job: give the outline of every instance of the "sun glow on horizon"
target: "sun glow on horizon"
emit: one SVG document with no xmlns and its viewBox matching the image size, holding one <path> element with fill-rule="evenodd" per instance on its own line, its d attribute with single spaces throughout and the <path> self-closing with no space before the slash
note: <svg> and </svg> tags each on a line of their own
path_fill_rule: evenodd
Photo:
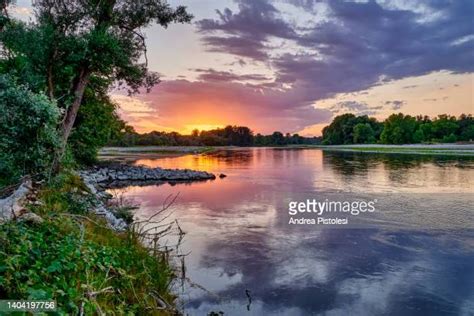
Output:
<svg viewBox="0 0 474 316">
<path fill-rule="evenodd" d="M 220 128 L 224 128 L 226 126 L 222 124 L 188 124 L 190 125 L 185 125 L 185 127 L 184 129 L 179 131 L 179 133 L 187 135 L 192 134 L 192 133 L 194 130 L 203 131 L 207 131 Z"/>
</svg>

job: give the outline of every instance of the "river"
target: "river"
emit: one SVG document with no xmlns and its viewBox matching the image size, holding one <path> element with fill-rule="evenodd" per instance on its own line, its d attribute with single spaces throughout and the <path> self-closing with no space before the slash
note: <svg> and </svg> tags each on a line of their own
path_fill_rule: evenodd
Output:
<svg viewBox="0 0 474 316">
<path fill-rule="evenodd" d="M 133 186 L 118 190 L 123 197 L 138 204 L 136 218 L 146 218 L 161 208 L 167 196 L 180 194 L 169 210 L 169 220 L 177 219 L 186 234 L 179 250 L 185 254 L 186 275 L 192 283 L 186 281 L 184 286 L 174 285 L 183 309 L 188 315 L 206 315 L 211 311 L 234 315 L 474 315 L 474 159 L 427 156 L 325 152 L 319 149 L 288 149 L 250 148 L 223 150 L 207 154 L 155 159 L 139 159 L 132 163 L 154 167 L 194 169 L 226 174 L 225 178 L 188 184 Z M 355 196 L 377 201 L 380 210 L 355 216 L 347 215 L 353 225 L 289 225 L 289 202 L 311 199 L 350 199 Z M 297 217 L 306 216 L 315 214 L 297 213 Z"/>
</svg>

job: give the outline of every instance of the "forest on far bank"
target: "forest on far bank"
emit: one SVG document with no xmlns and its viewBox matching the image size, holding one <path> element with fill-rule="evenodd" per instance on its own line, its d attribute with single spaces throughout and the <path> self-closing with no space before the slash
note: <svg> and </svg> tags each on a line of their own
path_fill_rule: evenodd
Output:
<svg viewBox="0 0 474 316">
<path fill-rule="evenodd" d="M 433 118 L 426 116 L 412 116 L 401 113 L 392 115 L 382 122 L 367 116 L 358 116 L 348 113 L 335 117 L 331 123 L 323 129 L 323 135 L 319 137 L 305 137 L 298 134 L 283 133 L 276 131 L 269 135 L 255 134 L 250 128 L 243 126 L 235 126 L 229 125 L 225 127 L 206 131 L 194 130 L 191 135 L 185 135 L 175 132 L 165 132 L 153 131 L 148 133 L 138 134 L 132 127 L 128 126 L 107 144 L 111 146 L 121 146 L 125 147 L 134 146 L 273 146 L 296 145 L 314 145 L 367 144 L 397 144 L 466 142 L 474 140 L 474 119 L 471 114 L 463 114 L 458 118 L 446 114 Z"/>
</svg>

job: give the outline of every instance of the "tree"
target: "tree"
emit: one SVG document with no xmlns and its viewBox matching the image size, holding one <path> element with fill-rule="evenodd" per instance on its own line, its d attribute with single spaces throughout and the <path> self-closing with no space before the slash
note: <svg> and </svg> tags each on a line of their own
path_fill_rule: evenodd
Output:
<svg viewBox="0 0 474 316">
<path fill-rule="evenodd" d="M 470 141 L 474 140 L 474 119 L 471 114 L 467 115 L 463 114 L 459 117 L 458 122 L 459 128 L 458 130 L 459 140 L 464 141 Z"/>
<path fill-rule="evenodd" d="M 353 142 L 356 144 L 358 143 L 363 144 L 374 143 L 376 140 L 374 135 L 374 131 L 369 123 L 358 123 L 358 124 L 354 126 L 353 138 Z"/>
<path fill-rule="evenodd" d="M 71 134 L 68 145 L 76 161 L 81 164 L 91 164 L 96 162 L 97 158 L 98 149 L 118 138 L 121 132 L 125 130 L 125 123 L 118 116 L 115 110 L 117 106 L 110 99 L 104 92 L 97 92 L 89 88 L 85 92 L 82 105 L 79 111 L 76 119 L 75 126 Z"/>
<path fill-rule="evenodd" d="M 416 129 L 417 125 L 416 118 L 400 113 L 391 115 L 384 121 L 384 128 L 381 135 L 381 139 L 382 143 L 389 144 L 408 144 L 413 142 L 413 135 Z"/>
<path fill-rule="evenodd" d="M 454 134 L 458 131 L 459 127 L 456 117 L 452 116 L 444 115 L 440 115 L 432 121 L 431 128 L 432 140 L 439 141 L 452 140 L 456 138 Z M 451 136 L 452 133 L 454 137 Z"/>
<path fill-rule="evenodd" d="M 413 142 L 416 143 L 421 143 L 425 141 L 425 136 L 422 128 L 419 127 L 415 132 L 413 135 Z"/>
<path fill-rule="evenodd" d="M 345 144 L 352 144 L 354 141 L 354 129 L 356 125 L 361 124 L 368 124 L 372 130 L 373 134 L 373 138 L 372 141 L 375 142 L 379 137 L 383 129 L 383 125 L 374 118 L 370 118 L 366 115 L 360 116 L 356 116 L 351 113 L 347 113 L 342 115 L 336 116 L 333 120 L 330 125 L 326 126 L 323 130 L 323 143 L 328 145 Z"/>
<path fill-rule="evenodd" d="M 62 141 L 55 160 L 55 166 L 59 168 L 59 160 L 63 155 L 80 107 L 83 102 L 84 92 L 92 80 L 106 88 L 114 84 L 127 87 L 129 93 L 137 93 L 141 87 L 149 89 L 159 81 L 155 73 L 148 72 L 145 38 L 140 30 L 154 22 L 164 27 L 174 22 L 189 23 L 192 17 L 182 5 L 174 9 L 162 0 L 139 1 L 133 0 L 64 0 L 60 1 L 40 0 L 34 2 L 36 21 L 28 25 L 12 20 L 5 25 L 0 39 L 8 52 L 8 64 L 25 63 L 22 74 L 39 89 L 43 87 L 50 99 L 58 99 L 58 105 L 66 111 L 60 129 Z"/>
<path fill-rule="evenodd" d="M 26 174 L 45 173 L 52 162 L 54 152 L 57 147 L 59 140 L 56 130 L 56 125 L 59 114 L 57 108 L 45 95 L 33 93 L 24 86 L 20 86 L 14 83 L 13 79 L 0 75 L 0 186 L 11 182 Z"/>
<path fill-rule="evenodd" d="M 285 143 L 285 139 L 282 133 L 277 131 L 276 131 L 272 133 L 271 138 L 271 144 L 276 145 L 284 145 Z"/>
<path fill-rule="evenodd" d="M 349 113 L 343 114 L 335 117 L 331 123 L 331 124 L 325 127 L 322 132 L 323 134 L 323 143 L 329 145 L 344 144 L 348 137 L 347 133 L 349 133 L 347 126 L 349 125 L 348 122 L 354 119 L 356 115 Z M 352 133 L 352 130 L 349 132 Z M 351 129 L 353 128 L 351 125 Z"/>
</svg>

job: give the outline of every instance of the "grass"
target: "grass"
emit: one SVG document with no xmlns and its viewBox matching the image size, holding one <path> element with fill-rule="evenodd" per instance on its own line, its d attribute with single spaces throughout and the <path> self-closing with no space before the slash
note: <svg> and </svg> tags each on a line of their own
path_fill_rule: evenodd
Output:
<svg viewBox="0 0 474 316">
<path fill-rule="evenodd" d="M 0 297 L 4 299 L 53 299 L 57 301 L 58 314 L 119 314 L 168 315 L 176 313 L 173 308 L 161 309 L 163 302 L 173 302 L 174 298 L 169 290 L 174 274 L 164 255 L 158 252 L 154 254 L 143 246 L 138 235 L 130 231 L 118 233 L 107 228 L 104 220 L 87 213 L 89 195 L 78 177 L 70 174 L 59 176 L 52 184 L 39 191 L 39 197 L 43 204 L 38 206 L 31 206 L 31 210 L 43 218 L 44 222 L 40 224 L 31 224 L 13 221 L 0 226 Z"/>
<path fill-rule="evenodd" d="M 459 145 L 447 144 L 445 148 L 439 146 L 421 145 L 370 145 L 366 146 L 362 145 L 317 145 L 295 146 L 289 146 L 289 148 L 318 148 L 327 151 L 354 152 L 379 153 L 396 154 L 432 155 L 457 156 L 474 157 L 474 148 L 471 146 L 466 147 Z"/>
<path fill-rule="evenodd" d="M 356 152 L 379 153 L 409 154 L 441 155 L 458 156 L 474 156 L 474 150 L 467 150 L 452 148 L 426 148 L 416 147 L 412 148 L 399 146 L 389 147 L 377 147 L 373 146 L 369 147 L 357 146 L 358 147 L 344 146 L 340 146 L 334 147 L 330 146 L 322 147 L 323 150 L 332 151 L 347 151 Z"/>
</svg>

